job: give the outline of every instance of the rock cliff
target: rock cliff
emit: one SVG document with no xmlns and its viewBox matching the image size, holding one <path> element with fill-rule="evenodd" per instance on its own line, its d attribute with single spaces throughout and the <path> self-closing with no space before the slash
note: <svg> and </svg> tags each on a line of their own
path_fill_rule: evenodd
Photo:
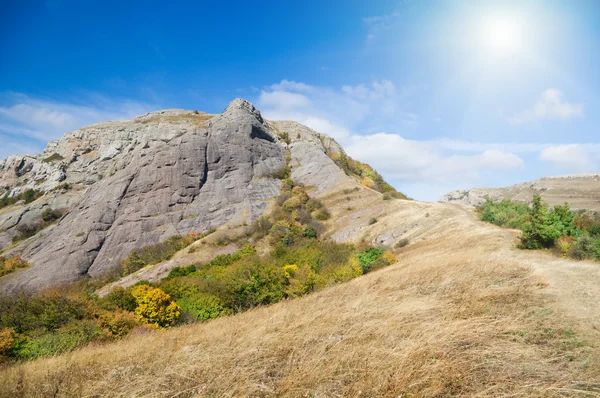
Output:
<svg viewBox="0 0 600 398">
<path fill-rule="evenodd" d="M 332 151 L 338 153 L 343 150 L 333 139 L 294 122 L 267 122 L 247 100 L 235 99 L 220 116 L 176 109 L 149 113 L 129 121 L 102 122 L 67 134 L 59 140 L 50 142 L 42 155 L 12 156 L 0 162 L 0 197 L 17 197 L 28 190 L 39 190 L 40 198 L 30 203 L 19 201 L 0 210 L 0 247 L 3 256 L 19 255 L 33 263 L 33 267 L 0 278 L 0 289 L 6 291 L 49 288 L 76 281 L 87 276 L 103 275 L 118 267 L 120 260 L 133 250 L 162 241 L 170 236 L 192 232 L 202 233 L 213 228 L 241 225 L 257 219 L 267 208 L 270 199 L 279 194 L 281 181 L 273 176 L 290 162 L 294 180 L 314 187 L 317 194 L 323 193 L 348 178 L 326 154 Z M 23 241 L 12 243 L 22 227 L 40 224 L 45 209 L 62 210 L 62 219 Z"/>
</svg>

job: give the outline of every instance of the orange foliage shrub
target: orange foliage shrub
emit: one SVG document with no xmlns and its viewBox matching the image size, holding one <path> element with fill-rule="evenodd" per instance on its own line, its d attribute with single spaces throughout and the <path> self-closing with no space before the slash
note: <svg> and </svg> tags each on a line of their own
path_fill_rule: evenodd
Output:
<svg viewBox="0 0 600 398">
<path fill-rule="evenodd" d="M 0 330 L 0 355 L 2 355 L 6 352 L 12 348 L 15 342 L 14 337 L 14 330 L 10 328 L 4 328 Z"/>
</svg>

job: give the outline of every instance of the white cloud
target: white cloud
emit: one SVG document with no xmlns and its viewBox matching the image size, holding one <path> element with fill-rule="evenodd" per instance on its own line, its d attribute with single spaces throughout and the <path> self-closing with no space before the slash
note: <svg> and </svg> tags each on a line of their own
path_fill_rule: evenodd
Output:
<svg viewBox="0 0 600 398">
<path fill-rule="evenodd" d="M 369 88 L 364 83 L 353 87 L 348 85 L 342 86 L 341 91 L 351 97 L 358 98 L 362 100 L 379 100 L 388 97 L 392 97 L 396 95 L 396 87 L 390 80 L 382 80 L 380 81 L 374 81 Z"/>
<path fill-rule="evenodd" d="M 362 20 L 368 31 L 367 38 L 368 42 L 374 40 L 377 34 L 382 31 L 390 27 L 400 15 L 399 11 L 392 12 L 394 13 L 383 15 L 363 18 Z"/>
<path fill-rule="evenodd" d="M 411 95 L 411 90 L 405 89 L 397 90 L 396 86 L 389 80 L 374 81 L 368 85 L 362 84 L 354 86 L 346 85 L 337 90 L 325 87 L 314 86 L 294 81 L 284 80 L 279 83 L 263 88 L 257 100 L 257 106 L 268 119 L 289 119 L 298 121 L 316 130 L 330 135 L 343 144 L 345 139 L 350 136 L 350 131 L 359 128 L 369 118 L 375 118 L 382 122 L 388 120 L 392 125 L 403 124 L 409 126 L 415 126 L 418 122 L 418 115 L 410 112 L 401 111 L 404 99 Z"/>
<path fill-rule="evenodd" d="M 22 140 L 30 141 L 25 148 L 36 148 L 44 147 L 47 142 L 59 138 L 67 132 L 98 122 L 107 120 L 128 119 L 159 108 L 145 103 L 126 100 L 112 100 L 99 95 L 90 94 L 86 104 L 75 104 L 34 98 L 21 94 L 12 94 L 9 99 L 10 105 L 0 106 L 0 130 L 3 148 L 2 157 L 7 154 L 23 152 Z"/>
<path fill-rule="evenodd" d="M 458 180 L 476 180 L 484 171 L 501 171 L 518 169 L 524 166 L 523 160 L 515 154 L 496 150 L 488 150 L 469 155 L 445 154 L 443 141 L 422 141 L 406 139 L 396 134 L 378 133 L 364 136 L 356 135 L 351 136 L 350 144 L 345 148 L 350 156 L 370 164 L 381 172 L 388 178 L 404 181 L 426 181 L 430 183 Z"/>
<path fill-rule="evenodd" d="M 300 107 L 302 108 L 310 106 L 310 100 L 305 96 L 301 94 L 284 91 L 272 91 L 270 92 L 263 92 L 260 97 L 261 105 L 268 107 L 276 107 L 282 109 L 292 109 Z"/>
<path fill-rule="evenodd" d="M 583 117 L 584 113 L 584 108 L 583 104 L 577 103 L 572 103 L 564 102 L 562 98 L 563 94 L 559 90 L 550 88 L 544 91 L 532 109 L 526 110 L 509 118 L 509 122 L 516 125 L 529 123 L 541 120 L 567 120 L 578 117 Z"/>
<path fill-rule="evenodd" d="M 398 89 L 391 81 L 385 80 L 376 81 L 369 84 L 345 85 L 338 90 L 285 80 L 262 89 L 256 104 L 266 118 L 295 120 L 308 126 L 319 132 L 330 135 L 342 144 L 350 156 L 369 163 L 392 181 L 413 184 L 425 183 L 439 186 L 456 186 L 467 183 L 475 184 L 482 174 L 488 172 L 502 172 L 522 169 L 525 162 L 515 153 L 539 151 L 544 147 L 537 144 L 526 145 L 520 144 L 490 144 L 447 139 L 427 140 L 404 139 L 402 128 L 411 131 L 419 124 L 419 115 L 403 109 L 414 89 Z M 388 126 L 394 126 L 399 129 L 394 134 L 379 132 L 368 134 L 357 134 L 358 131 L 366 132 L 373 131 L 372 122 L 381 123 L 389 120 Z M 446 192 L 439 191 L 437 196 Z"/>
<path fill-rule="evenodd" d="M 540 152 L 540 159 L 553 164 L 556 168 L 565 169 L 576 171 L 595 171 L 597 163 L 598 153 L 591 153 L 596 146 L 592 146 L 588 147 L 580 144 L 569 144 L 565 145 L 548 146 Z"/>
</svg>

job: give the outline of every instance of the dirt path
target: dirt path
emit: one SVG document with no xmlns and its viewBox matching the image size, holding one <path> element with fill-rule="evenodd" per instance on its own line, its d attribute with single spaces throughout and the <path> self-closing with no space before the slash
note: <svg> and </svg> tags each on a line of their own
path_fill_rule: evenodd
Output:
<svg viewBox="0 0 600 398">
<path fill-rule="evenodd" d="M 531 267 L 534 271 L 547 285 L 545 292 L 552 297 L 555 307 L 562 310 L 566 316 L 576 318 L 581 321 L 582 326 L 588 327 L 595 331 L 600 332 L 600 263 L 589 261 L 577 261 L 565 258 L 558 258 L 551 253 L 544 251 L 527 251 L 516 248 L 517 239 L 520 233 L 484 223 L 478 220 L 476 215 L 471 208 L 460 205 L 455 205 L 457 211 L 469 219 L 473 224 L 473 228 L 492 228 L 497 230 L 497 235 L 505 240 L 503 247 L 493 256 L 501 259 L 507 256 L 523 264 Z"/>
</svg>

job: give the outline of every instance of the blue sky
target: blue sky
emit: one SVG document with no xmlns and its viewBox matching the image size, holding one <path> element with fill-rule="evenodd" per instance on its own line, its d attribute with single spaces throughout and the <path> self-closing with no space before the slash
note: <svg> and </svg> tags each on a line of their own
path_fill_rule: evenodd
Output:
<svg viewBox="0 0 600 398">
<path fill-rule="evenodd" d="M 600 3 L 594 0 L 494 1 L 435 0 L 258 2 L 148 1 L 25 1 L 3 3 L 0 27 L 0 158 L 18 153 L 36 153 L 67 132 L 101 120 L 129 118 L 155 109 L 184 108 L 219 113 L 236 96 L 251 100 L 268 118 L 294 119 L 337 138 L 352 156 L 372 164 L 396 187 L 416 199 L 433 200 L 450 190 L 481 186 L 504 186 L 548 175 L 597 171 L 600 163 L 600 72 Z"/>
</svg>

